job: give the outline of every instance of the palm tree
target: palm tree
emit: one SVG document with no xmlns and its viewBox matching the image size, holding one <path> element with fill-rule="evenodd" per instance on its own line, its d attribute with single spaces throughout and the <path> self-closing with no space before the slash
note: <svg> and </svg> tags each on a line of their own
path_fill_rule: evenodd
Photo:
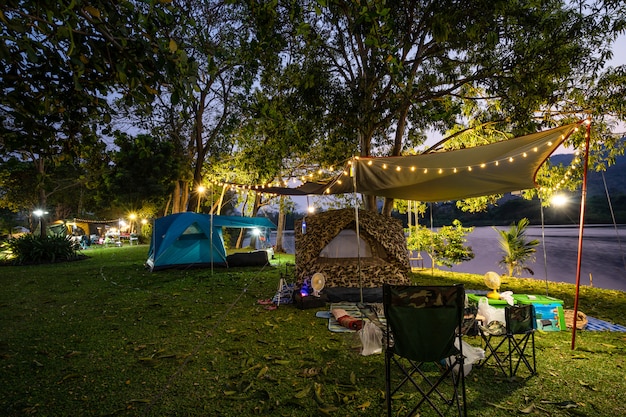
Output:
<svg viewBox="0 0 626 417">
<path fill-rule="evenodd" d="M 535 246 L 539 245 L 539 240 L 535 239 L 529 241 L 526 235 L 526 229 L 529 224 L 528 218 L 523 218 L 517 224 L 513 223 L 508 231 L 494 228 L 500 235 L 499 242 L 500 246 L 504 253 L 503 257 L 498 263 L 507 268 L 509 276 L 519 276 L 522 272 L 526 271 L 534 276 L 534 271 L 527 267 L 526 263 L 534 261 Z"/>
</svg>

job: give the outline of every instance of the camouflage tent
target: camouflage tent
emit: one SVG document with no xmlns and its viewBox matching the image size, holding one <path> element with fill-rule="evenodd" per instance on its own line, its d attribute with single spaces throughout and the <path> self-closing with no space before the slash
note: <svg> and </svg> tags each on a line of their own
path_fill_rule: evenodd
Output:
<svg viewBox="0 0 626 417">
<path fill-rule="evenodd" d="M 327 278 L 325 292 L 332 294 L 341 294 L 340 289 L 366 289 L 368 293 L 377 294 L 384 283 L 401 284 L 410 284 L 408 274 L 410 270 L 407 247 L 402 225 L 399 220 L 370 211 L 359 210 L 358 217 L 360 245 L 357 245 L 355 209 L 334 210 L 308 216 L 296 222 L 295 233 L 295 254 L 297 279 L 301 282 L 319 271 Z"/>
</svg>

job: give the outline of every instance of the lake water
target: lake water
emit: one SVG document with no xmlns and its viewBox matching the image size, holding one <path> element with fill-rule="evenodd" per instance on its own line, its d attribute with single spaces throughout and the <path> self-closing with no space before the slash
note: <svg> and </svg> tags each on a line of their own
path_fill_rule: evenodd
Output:
<svg viewBox="0 0 626 417">
<path fill-rule="evenodd" d="M 626 291 L 626 226 L 618 226 L 617 231 L 614 226 L 590 225 L 584 227 L 580 281 L 581 285 L 593 285 L 593 287 Z M 578 226 L 545 226 L 544 231 L 545 239 L 542 238 L 542 230 L 540 226 L 532 226 L 527 229 L 528 239 L 537 239 L 541 242 L 537 249 L 535 261 L 526 265 L 534 271 L 534 275 L 524 275 L 536 279 L 557 282 L 575 283 L 578 257 Z M 491 271 L 502 273 L 506 271 L 497 264 L 503 255 L 498 243 L 498 233 L 491 227 L 477 227 L 467 238 L 467 245 L 472 247 L 476 258 L 468 262 L 464 262 L 450 269 L 454 271 L 481 274 Z M 286 231 L 283 240 L 284 249 L 289 253 L 295 252 L 293 231 Z M 423 253 L 425 267 L 430 268 L 430 259 Z M 275 232 L 271 236 L 271 242 L 275 243 Z M 545 263 L 544 260 L 544 241 L 545 243 Z"/>
</svg>

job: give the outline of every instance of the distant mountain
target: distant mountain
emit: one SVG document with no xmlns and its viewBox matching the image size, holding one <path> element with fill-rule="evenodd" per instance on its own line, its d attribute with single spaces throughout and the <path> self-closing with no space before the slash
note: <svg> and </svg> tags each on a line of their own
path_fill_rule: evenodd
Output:
<svg viewBox="0 0 626 417">
<path fill-rule="evenodd" d="M 626 156 L 621 156 L 616 159 L 616 163 L 608 168 L 604 173 L 607 188 L 610 196 L 626 195 Z M 587 186 L 588 196 L 606 196 L 605 186 L 601 172 L 595 172 L 590 170 L 588 174 Z M 574 154 L 559 154 L 551 156 L 550 163 L 557 164 L 569 165 L 574 158 Z"/>
</svg>

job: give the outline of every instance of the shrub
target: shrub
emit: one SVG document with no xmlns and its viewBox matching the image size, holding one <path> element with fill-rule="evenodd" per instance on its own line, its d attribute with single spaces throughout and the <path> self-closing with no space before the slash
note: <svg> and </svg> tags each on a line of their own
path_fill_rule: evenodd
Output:
<svg viewBox="0 0 626 417">
<path fill-rule="evenodd" d="M 411 250 L 424 251 L 434 260 L 436 265 L 451 267 L 462 262 L 471 260 L 475 256 L 471 247 L 463 245 L 467 242 L 466 235 L 473 231 L 473 227 L 463 227 L 461 222 L 455 219 L 451 226 L 443 226 L 437 232 L 433 232 L 423 225 L 417 225 L 407 239 L 407 248 Z"/>
<path fill-rule="evenodd" d="M 536 239 L 530 240 L 526 235 L 526 231 L 530 221 L 526 218 L 522 218 L 517 224 L 513 223 L 508 230 L 500 230 L 494 227 L 499 235 L 499 244 L 504 254 L 499 264 L 507 269 L 509 276 L 519 276 L 525 271 L 534 276 L 534 271 L 525 265 L 534 261 L 535 259 L 534 255 L 536 251 L 535 247 L 541 242 Z"/>
<path fill-rule="evenodd" d="M 78 253 L 79 245 L 68 237 L 62 236 L 47 236 L 43 237 L 27 234 L 10 240 L 5 243 L 5 247 L 12 262 L 18 264 L 29 264 L 50 263 L 73 260 L 78 258 Z"/>
</svg>

